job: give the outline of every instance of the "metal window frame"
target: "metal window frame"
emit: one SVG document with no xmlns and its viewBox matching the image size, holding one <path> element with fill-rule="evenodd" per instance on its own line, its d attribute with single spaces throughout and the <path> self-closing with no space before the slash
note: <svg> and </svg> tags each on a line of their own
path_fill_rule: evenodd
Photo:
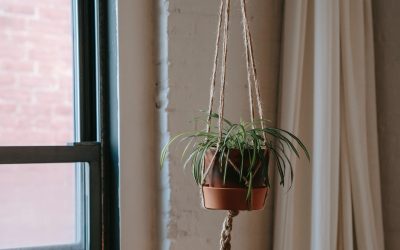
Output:
<svg viewBox="0 0 400 250">
<path fill-rule="evenodd" d="M 98 87 L 96 61 L 98 52 L 96 44 L 98 42 L 96 20 L 96 2 L 100 0 L 71 0 L 72 14 L 72 22 L 73 28 L 72 32 L 73 44 L 73 53 L 74 111 L 74 129 L 76 142 L 99 141 L 98 132 L 101 128 L 98 118 L 98 108 L 100 104 Z M 83 244 L 81 248 L 86 249 L 86 241 L 92 241 L 88 235 L 88 223 L 91 224 L 92 218 L 85 217 L 87 211 L 86 207 L 86 200 L 84 192 L 87 180 L 89 175 L 89 184 L 91 177 L 86 168 L 76 167 L 75 173 L 75 177 L 77 181 L 76 206 L 78 212 L 76 219 L 76 228 L 78 237 L 82 237 L 80 244 Z M 92 193 L 90 189 L 89 195 Z"/>
<path fill-rule="evenodd" d="M 117 38 L 116 23 L 116 0 L 71 0 L 72 8 L 73 32 L 73 42 L 75 118 L 76 143 L 68 146 L 0 146 L 0 164 L 61 163 L 86 162 L 89 166 L 89 173 L 82 173 L 89 176 L 89 193 L 90 218 L 89 233 L 89 250 L 110 249 L 119 249 L 119 186 L 118 177 L 119 173 L 118 162 L 118 123 L 115 116 L 118 110 L 116 82 L 117 71 L 114 64 L 117 57 L 117 48 L 113 47 L 116 43 Z M 76 250 L 87 249 L 83 241 L 73 244 L 19 248 L 12 249 L 35 250 Z"/>
<path fill-rule="evenodd" d="M 63 245 L 47 246 L 33 247 L 19 248 L 15 248 L 3 249 L 6 250 L 80 250 L 82 249 L 82 245 L 80 244 L 69 244 L 71 245 L 66 244 L 68 245 Z"/>
<path fill-rule="evenodd" d="M 120 245 L 119 194 L 119 179 L 118 140 L 119 136 L 118 113 L 117 68 L 118 50 L 116 46 L 117 42 L 117 31 L 116 0 L 71 0 L 72 6 L 74 60 L 74 78 L 75 120 L 80 122 L 74 124 L 76 133 L 75 140 L 76 144 L 68 146 L 44 146 L 0 147 L 0 164 L 83 162 L 89 163 L 89 172 L 82 175 L 88 174 L 90 179 L 90 211 L 91 217 L 90 226 L 90 250 L 107 249 L 119 249 Z M 77 244 L 40 247 L 18 248 L 26 250 L 46 249 L 79 250 L 86 247 L 79 243 Z"/>
<path fill-rule="evenodd" d="M 100 143 L 94 142 L 87 142 L 83 143 L 78 143 L 68 146 L 0 146 L 0 164 L 26 164 L 49 163 L 70 163 L 81 162 L 88 163 L 89 167 L 89 216 L 90 220 L 89 233 L 89 250 L 95 250 L 102 249 L 103 235 L 103 210 L 101 164 L 101 148 Z M 71 244 L 69 245 L 63 245 L 43 247 L 17 248 L 15 249 L 34 250 L 39 249 L 76 250 L 86 248 L 80 244 Z"/>
</svg>

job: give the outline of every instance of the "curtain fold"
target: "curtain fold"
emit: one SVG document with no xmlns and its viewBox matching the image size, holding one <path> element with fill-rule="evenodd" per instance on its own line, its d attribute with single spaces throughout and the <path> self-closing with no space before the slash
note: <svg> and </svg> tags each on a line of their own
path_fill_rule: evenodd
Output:
<svg viewBox="0 0 400 250">
<path fill-rule="evenodd" d="M 283 46 L 287 52 L 282 55 L 282 68 L 285 70 L 281 72 L 281 80 L 287 84 L 281 84 L 280 99 L 285 100 L 291 100 L 286 102 L 281 102 L 280 110 L 286 112 L 279 112 L 280 127 L 292 131 L 299 136 L 304 139 L 306 144 L 310 145 L 312 138 L 312 121 L 302 114 L 308 113 L 307 108 L 311 108 L 312 115 L 312 106 L 306 105 L 305 101 L 312 99 L 312 91 L 306 90 L 310 88 L 309 83 L 306 79 L 311 75 L 307 74 L 306 61 L 309 57 L 305 59 L 306 47 L 311 42 L 307 38 L 307 26 L 308 0 L 303 1 L 291 1 L 285 4 L 290 6 L 290 8 L 285 8 L 284 16 L 291 16 L 284 22 L 283 33 Z M 302 249 L 309 249 L 308 234 L 310 230 L 309 223 L 311 214 L 308 206 L 311 201 L 311 177 L 312 173 L 306 161 L 300 161 L 293 155 L 289 155 L 290 159 L 298 167 L 294 169 L 295 178 L 293 187 L 297 187 L 290 190 L 282 189 L 278 186 L 274 189 L 279 193 L 276 197 L 281 197 L 275 200 L 274 219 L 274 238 L 273 245 L 274 249 L 297 249 L 300 245 Z M 299 127 L 303 125 L 307 127 Z"/>
<path fill-rule="evenodd" d="M 312 153 L 312 164 L 293 158 L 295 165 L 295 183 L 289 192 L 276 188 L 277 192 L 274 211 L 275 215 L 273 249 L 278 250 L 301 250 L 371 249 L 384 250 L 379 171 L 379 155 L 377 143 L 372 17 L 370 0 L 357 1 L 339 0 L 297 0 L 285 2 L 280 100 L 280 126 L 297 134 L 306 142 Z"/>
</svg>

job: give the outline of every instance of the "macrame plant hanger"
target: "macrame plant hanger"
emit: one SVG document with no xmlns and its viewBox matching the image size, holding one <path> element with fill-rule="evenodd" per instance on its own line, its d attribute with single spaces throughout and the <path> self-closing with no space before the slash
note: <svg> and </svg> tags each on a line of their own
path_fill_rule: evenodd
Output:
<svg viewBox="0 0 400 250">
<path fill-rule="evenodd" d="M 202 185 L 212 167 L 219 149 L 223 131 L 224 104 L 226 80 L 226 66 L 227 62 L 229 29 L 231 0 L 220 0 L 219 17 L 213 69 L 211 80 L 209 105 L 206 131 L 210 133 L 211 125 L 211 119 L 213 110 L 214 98 L 217 74 L 218 62 L 220 50 L 221 35 L 222 37 L 222 50 L 220 87 L 219 98 L 218 121 L 218 130 L 219 136 L 216 150 L 210 163 L 208 166 L 203 166 L 203 171 Z M 258 82 L 253 50 L 252 39 L 248 22 L 246 4 L 246 0 L 239 0 L 240 2 L 243 31 L 243 36 L 245 51 L 248 86 L 248 92 L 250 108 L 250 116 L 251 122 L 254 122 L 255 116 L 255 105 L 253 96 L 255 91 L 256 101 L 261 128 L 264 129 L 262 103 L 261 99 L 259 82 Z M 228 211 L 227 215 L 224 221 L 221 235 L 220 246 L 220 250 L 228 250 L 232 248 L 230 243 L 233 217 L 237 216 L 240 211 Z M 230 162 L 236 171 L 241 171 Z M 263 136 L 266 140 L 266 135 L 264 131 Z"/>
</svg>

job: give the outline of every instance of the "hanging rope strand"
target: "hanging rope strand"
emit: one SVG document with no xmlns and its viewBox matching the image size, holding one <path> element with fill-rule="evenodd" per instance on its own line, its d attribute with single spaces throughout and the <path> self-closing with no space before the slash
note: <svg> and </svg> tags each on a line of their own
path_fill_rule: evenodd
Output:
<svg viewBox="0 0 400 250">
<path fill-rule="evenodd" d="M 223 46 L 221 73 L 221 86 L 219 96 L 218 129 L 219 131 L 216 150 L 212 160 L 207 168 L 203 165 L 203 170 L 202 183 L 204 183 L 206 177 L 212 167 L 219 149 L 223 131 L 224 103 L 224 96 L 226 81 L 227 46 L 228 38 L 230 11 L 230 0 L 221 0 L 219 15 L 219 19 L 215 53 L 213 71 L 210 92 L 209 111 L 207 121 L 207 132 L 210 132 L 212 109 L 216 82 L 216 78 L 221 30 L 223 21 L 224 21 L 222 46 Z M 255 117 L 253 95 L 253 87 L 251 83 L 253 79 L 256 94 L 258 113 L 260 120 L 261 129 L 264 130 L 263 110 L 259 83 L 257 78 L 257 74 L 255 62 L 251 35 L 247 17 L 246 0 L 240 0 L 243 26 L 243 35 L 246 57 L 247 75 L 249 91 L 249 100 L 252 125 L 254 129 L 254 121 Z M 266 142 L 267 137 L 265 131 L 263 131 L 263 137 Z"/>
<path fill-rule="evenodd" d="M 248 45 L 247 35 L 247 31 L 246 26 L 244 20 L 242 20 L 243 32 L 244 45 L 245 49 L 246 63 L 247 72 L 248 90 L 249 97 L 250 111 L 250 116 L 252 124 L 253 129 L 254 127 L 254 119 L 255 115 L 254 108 L 253 96 L 252 85 L 251 72 L 252 72 L 250 64 L 250 57 L 248 48 L 247 43 Z"/>
<path fill-rule="evenodd" d="M 206 131 L 210 133 L 211 121 L 211 117 L 214 98 L 219 51 L 220 37 L 221 35 L 222 21 L 224 21 L 222 47 L 223 47 L 221 69 L 221 86 L 219 96 L 218 129 L 219 130 L 217 147 L 214 155 L 207 169 L 204 172 L 205 164 L 203 167 L 203 182 L 204 184 L 205 178 L 212 167 L 221 144 L 223 132 L 224 102 L 224 96 L 226 81 L 227 50 L 229 31 L 230 6 L 231 0 L 221 0 L 219 15 L 219 20 L 217 34 L 213 71 L 211 80 L 210 97 Z M 242 17 L 243 25 L 243 33 L 246 56 L 247 75 L 249 90 L 249 97 L 251 117 L 251 122 L 253 123 L 255 117 L 253 95 L 253 90 L 251 80 L 254 80 L 254 87 L 256 94 L 259 116 L 261 120 L 261 128 L 264 129 L 262 104 L 261 99 L 259 85 L 257 78 L 257 74 L 255 66 L 251 36 L 248 23 L 246 11 L 246 4 L 245 0 L 241 0 Z M 221 235 L 220 246 L 220 250 L 231 250 L 231 236 L 233 217 L 237 216 L 239 212 L 230 210 L 225 218 Z M 263 136 L 266 141 L 266 135 L 264 131 Z"/>
<path fill-rule="evenodd" d="M 219 20 L 218 25 L 216 42 L 214 59 L 213 70 L 211 80 L 210 94 L 208 112 L 207 123 L 207 127 L 206 129 L 207 133 L 210 132 L 211 126 L 211 117 L 214 98 L 215 89 L 216 81 L 217 66 L 218 64 L 219 51 L 220 37 L 221 33 L 222 21 L 224 5 L 224 0 L 221 0 L 219 11 Z"/>
<path fill-rule="evenodd" d="M 247 17 L 247 13 L 246 0 L 240 0 L 241 2 L 242 17 L 244 25 L 245 33 L 245 41 L 247 49 L 246 51 L 249 55 L 252 74 L 255 87 L 256 96 L 257 100 L 258 111 L 260 120 L 261 128 L 264 129 L 263 110 L 259 83 L 257 77 L 257 73 L 255 63 L 253 45 Z M 266 134 L 264 131 L 263 134 L 264 140 L 266 140 Z"/>
<path fill-rule="evenodd" d="M 219 131 L 218 144 L 219 145 L 222 138 L 223 128 L 224 105 L 224 96 L 226 81 L 226 73 L 227 51 L 229 25 L 230 11 L 230 6 L 231 0 L 226 0 L 225 3 L 226 8 L 225 9 L 224 24 L 223 49 L 222 59 L 221 72 L 221 83 L 219 109 L 219 114 L 218 127 Z"/>
<path fill-rule="evenodd" d="M 221 83 L 219 109 L 219 114 L 218 123 L 219 133 L 217 147 L 214 155 L 210 163 L 205 170 L 203 169 L 202 185 L 205 181 L 205 179 L 209 172 L 212 167 L 219 149 L 222 136 L 223 127 L 222 120 L 223 122 L 224 104 L 224 95 L 226 79 L 226 73 L 227 51 L 227 47 L 229 26 L 230 4 L 230 0 L 225 0 L 225 3 L 221 6 L 226 8 L 224 12 L 222 7 L 220 14 L 220 20 L 222 20 L 222 15 L 224 15 L 223 45 L 222 61 L 221 70 Z M 214 91 L 213 89 L 210 100 L 211 106 L 210 111 L 208 119 L 211 119 L 211 113 L 212 108 L 213 96 Z M 210 126 L 212 121 L 210 120 L 208 124 L 207 130 L 209 133 Z M 215 88 L 215 79 L 214 77 L 212 88 Z M 220 33 L 221 27 L 218 28 L 218 33 Z M 219 40 L 216 47 L 218 51 Z M 218 52 L 216 52 L 217 57 L 218 59 Z M 221 23 L 219 25 L 221 26 Z"/>
<path fill-rule="evenodd" d="M 219 52 L 219 48 L 221 32 L 222 23 L 224 6 L 224 0 L 221 0 L 219 11 L 219 18 L 217 31 L 217 35 L 215 49 L 214 62 L 213 67 L 213 71 L 211 79 L 210 94 L 208 112 L 207 123 L 206 132 L 209 133 L 211 129 L 211 118 L 214 99 L 215 88 L 216 82 L 216 77 L 218 62 Z M 206 168 L 205 163 L 203 164 L 202 175 L 202 179 L 201 184 L 204 184 L 205 180 L 206 177 L 210 169 L 213 164 L 216 157 L 218 151 L 219 145 L 217 145 L 217 149 L 212 159 L 212 160 Z"/>
<path fill-rule="evenodd" d="M 223 226 L 221 233 L 220 246 L 220 250 L 231 250 L 231 243 L 230 245 L 231 238 L 231 234 L 233 222 L 233 217 L 237 216 L 239 213 L 238 211 L 234 211 L 230 210 L 227 215 L 224 221 Z"/>
</svg>

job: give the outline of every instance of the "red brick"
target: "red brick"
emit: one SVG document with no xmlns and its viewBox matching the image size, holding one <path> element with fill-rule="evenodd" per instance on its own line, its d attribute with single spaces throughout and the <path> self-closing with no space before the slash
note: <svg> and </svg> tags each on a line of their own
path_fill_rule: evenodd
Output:
<svg viewBox="0 0 400 250">
<path fill-rule="evenodd" d="M 16 78 L 14 74 L 11 73 L 13 72 L 6 72 L 4 73 L 0 73 L 0 90 L 3 91 L 4 91 L 11 88 L 16 85 Z"/>
<path fill-rule="evenodd" d="M 28 51 L 28 56 L 29 60 L 41 61 L 39 62 L 44 63 L 50 64 L 53 63 L 54 67 L 61 62 L 65 61 L 63 60 L 67 60 L 71 57 L 65 56 L 64 58 L 62 54 L 56 49 L 58 48 L 50 47 L 48 48 L 36 49 Z"/>
<path fill-rule="evenodd" d="M 43 75 L 26 75 L 21 77 L 18 81 L 19 87 L 23 89 L 27 88 L 33 90 L 37 91 L 38 90 L 44 90 L 53 89 L 55 84 L 57 80 L 49 76 Z"/>
<path fill-rule="evenodd" d="M 13 3 L 8 3 L 8 4 L 3 2 L 1 3 L 0 8 L 1 9 L 8 15 L 13 14 L 22 15 L 26 17 L 34 17 L 35 15 L 35 6 L 31 4 L 32 5 L 26 4 L 20 4 L 17 2 L 16 4 L 15 0 Z"/>
<path fill-rule="evenodd" d="M 6 103 L 14 103 L 23 102 L 27 103 L 31 102 L 31 98 L 32 94 L 27 90 L 21 90 L 13 89 L 11 90 L 5 91 L 1 91 L 0 94 L 0 102 L 3 101 Z"/>
<path fill-rule="evenodd" d="M 72 106 L 62 105 L 63 106 L 58 105 L 60 106 L 56 106 L 54 111 L 57 116 L 71 116 L 72 114 Z"/>
<path fill-rule="evenodd" d="M 41 117 L 36 119 L 32 121 L 34 127 L 40 130 L 48 130 L 50 133 L 50 131 L 54 131 L 54 126 L 52 126 L 52 121 L 47 118 L 50 118 L 50 114 L 48 117 Z"/>
<path fill-rule="evenodd" d="M 20 61 L 16 60 L 14 61 L 8 60 L 10 61 L 0 61 L 0 72 L 5 73 L 3 72 L 9 73 L 14 71 L 23 72 L 33 72 L 34 68 L 33 64 L 32 62 L 24 61 Z"/>
<path fill-rule="evenodd" d="M 53 20 L 51 21 L 56 20 L 60 22 L 62 21 L 64 22 L 68 20 L 71 20 L 71 7 L 67 8 L 51 7 L 40 7 L 38 10 L 39 15 L 40 19 Z"/>
<path fill-rule="evenodd" d="M 52 123 L 56 125 L 54 126 L 58 126 L 58 132 L 62 133 L 67 128 L 71 126 L 73 126 L 74 117 L 73 110 L 71 110 L 70 114 L 68 114 L 61 116 L 57 116 L 54 114 L 52 114 Z"/>
<path fill-rule="evenodd" d="M 68 141 L 72 141 L 73 132 L 72 75 L 72 49 L 71 18 L 70 14 L 71 9 L 70 0 L 32 0 L 28 1 L 0 0 L 0 8 L 5 15 L 0 18 L 0 60 L 0 145 L 6 140 L 8 145 L 41 144 L 64 144 Z"/>
<path fill-rule="evenodd" d="M 34 98 L 36 103 L 41 103 L 49 105 L 55 105 L 62 102 L 64 101 L 59 97 L 61 97 L 63 96 L 57 93 L 58 92 L 50 91 L 42 91 L 35 93 L 35 94 Z"/>
<path fill-rule="evenodd" d="M 3 32 L 6 31 L 11 30 L 15 31 L 16 30 L 25 30 L 26 26 L 26 22 L 24 19 L 16 17 L 14 17 L 0 16 L 0 26 Z"/>
<path fill-rule="evenodd" d="M 0 44 L 0 60 L 13 60 L 26 59 L 27 57 L 27 49 L 22 46 L 18 48 L 13 44 Z"/>
<path fill-rule="evenodd" d="M 50 48 L 54 48 L 54 50 L 64 50 L 73 52 L 72 51 L 72 35 L 69 33 L 57 34 L 57 36 L 51 36 L 47 34 L 37 33 L 30 33 L 28 34 L 22 34 L 19 36 L 24 38 L 23 39 L 27 40 L 27 44 L 31 46 L 32 48 L 37 49 L 46 48 L 44 49 Z M 12 37 L 9 38 L 12 39 Z M 17 39 L 19 39 L 18 36 Z"/>
<path fill-rule="evenodd" d="M 63 145 L 73 142 L 74 140 L 73 128 L 71 124 L 71 132 L 67 133 L 57 133 L 55 136 L 55 141 L 59 143 L 57 144 Z"/>
<path fill-rule="evenodd" d="M 71 119 L 60 122 L 56 122 L 52 121 L 52 122 L 42 127 L 50 131 L 57 131 L 57 133 L 54 133 L 54 136 L 56 136 L 59 134 L 66 136 L 68 136 L 68 140 L 69 138 L 68 134 L 69 135 L 72 134 L 73 130 L 73 120 Z M 65 129 L 69 127 L 70 133 Z M 48 129 L 49 127 L 51 129 Z M 47 126 L 48 128 L 46 128 Z"/>
<path fill-rule="evenodd" d="M 30 20 L 30 21 L 26 23 L 26 29 L 30 32 L 34 32 L 40 34 L 44 34 L 48 36 L 63 36 L 66 34 L 70 34 L 71 30 L 71 25 L 67 23 L 59 23 L 49 20 L 43 20 L 39 19 L 41 20 Z"/>
<path fill-rule="evenodd" d="M 71 1 L 69 0 L 29 0 L 29 4 L 40 7 L 48 7 L 53 6 L 59 8 L 71 8 Z M 7 0 L 10 1 L 14 1 L 12 0 Z"/>
<path fill-rule="evenodd" d="M 25 48 L 29 48 L 28 38 L 29 39 L 30 39 L 29 35 L 25 32 L 17 30 L 13 30 L 11 31 L 7 31 L 5 34 L 4 32 L 2 36 L 4 35 L 6 38 L 4 42 L 7 43 L 8 46 L 12 45 L 13 47 L 11 48 L 16 49 Z"/>
<path fill-rule="evenodd" d="M 17 109 L 17 108 L 16 104 L 1 104 L 0 102 L 0 113 L 6 113 L 4 114 L 15 113 Z"/>
<path fill-rule="evenodd" d="M 23 113 L 27 117 L 30 119 L 35 119 L 40 116 L 46 116 L 50 117 L 51 112 L 52 108 L 52 105 L 48 103 L 37 103 L 33 104 L 26 102 L 28 103 L 20 103 L 19 108 L 21 113 Z"/>
</svg>

